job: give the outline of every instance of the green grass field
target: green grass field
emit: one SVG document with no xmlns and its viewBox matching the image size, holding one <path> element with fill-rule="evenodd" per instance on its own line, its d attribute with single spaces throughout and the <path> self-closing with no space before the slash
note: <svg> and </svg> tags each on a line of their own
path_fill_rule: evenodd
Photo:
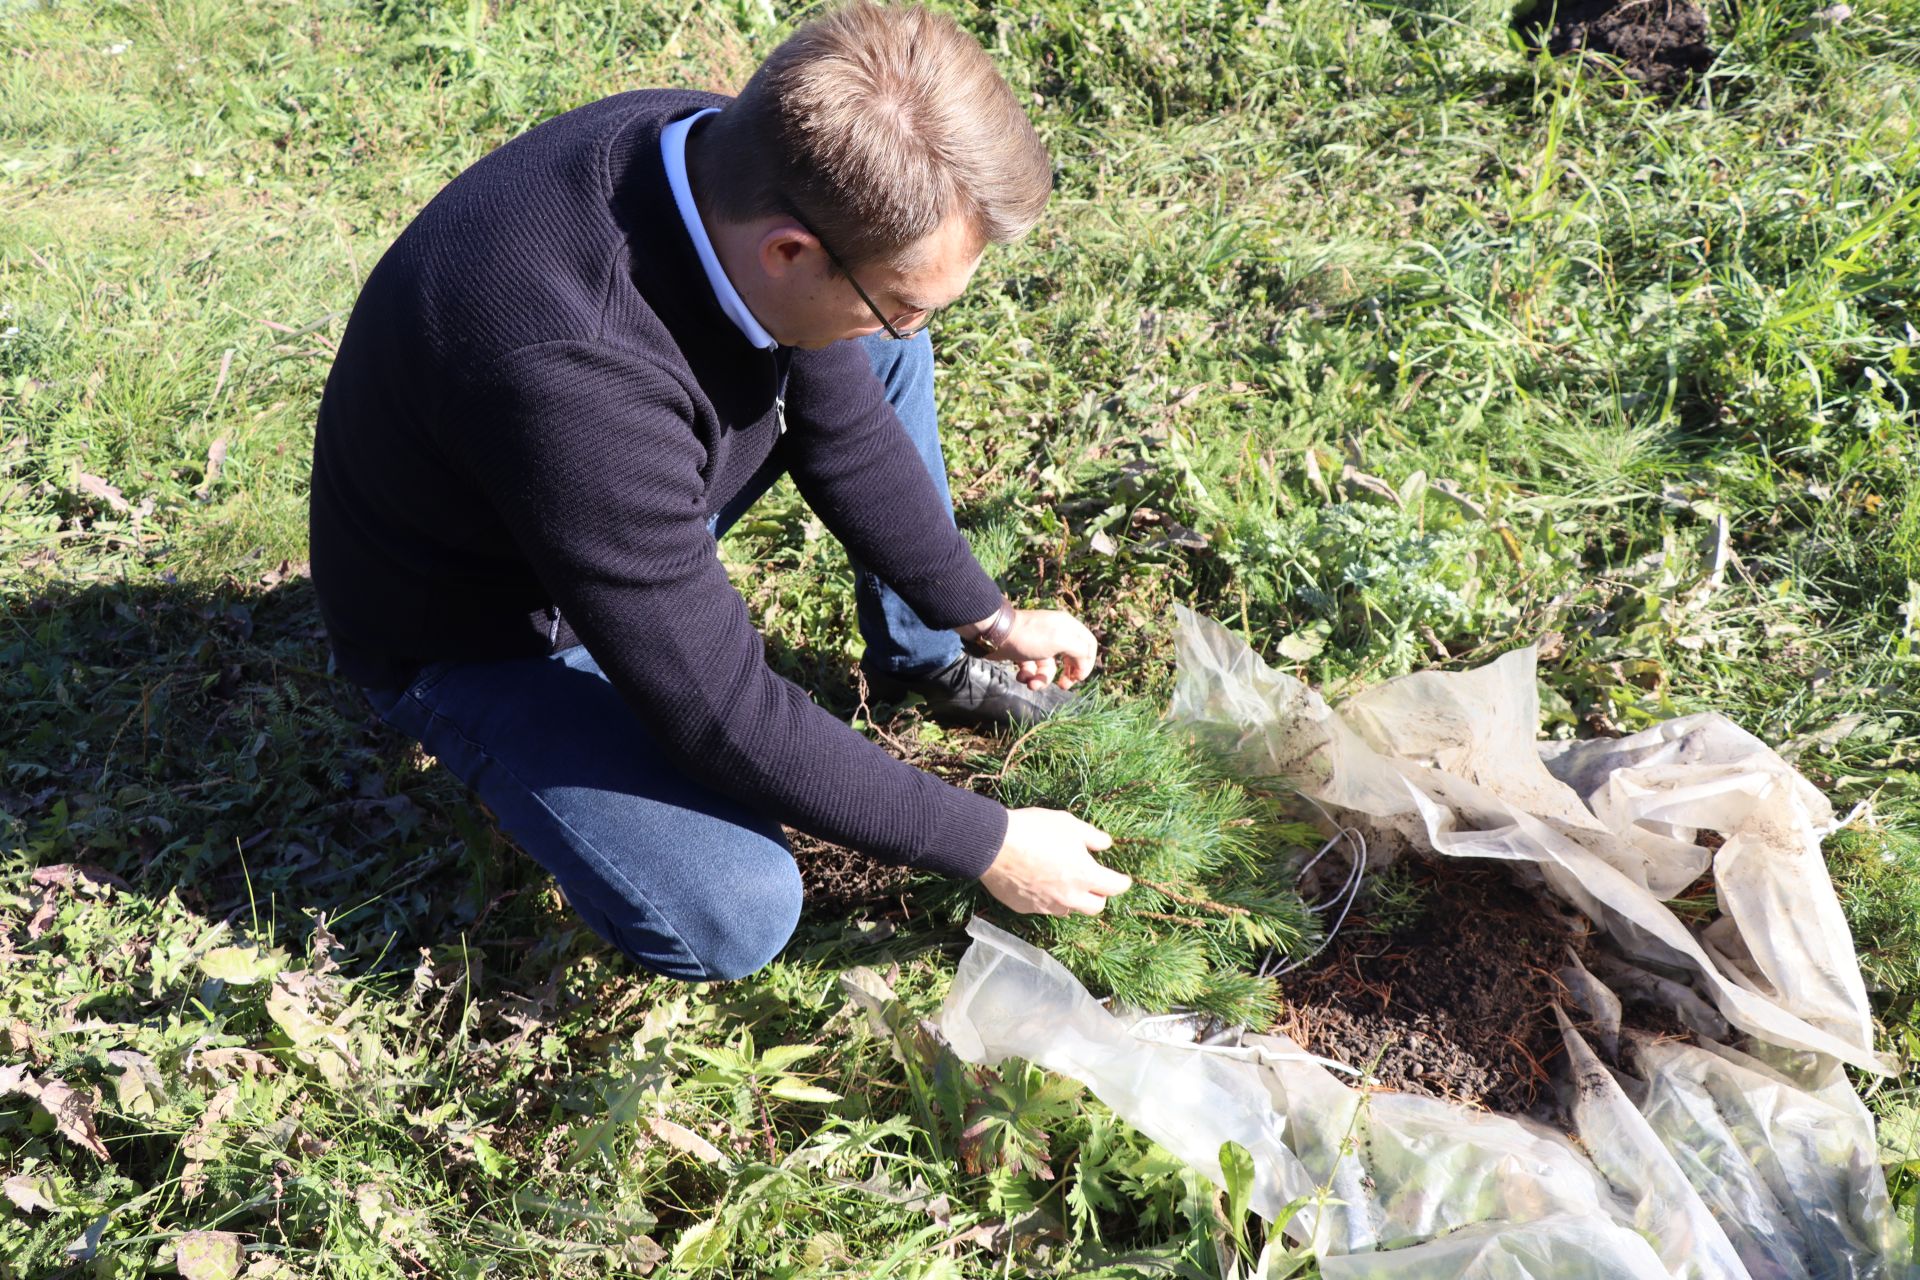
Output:
<svg viewBox="0 0 1920 1280">
<path fill-rule="evenodd" d="M 410 216 L 460 169 L 517 132 L 605 93 L 669 83 L 732 90 L 801 12 L 763 0 L 627 5 L 599 0 L 0 3 L 0 1077 L 0 1277 L 640 1275 L 1228 1275 L 1238 1252 L 1218 1193 L 1075 1087 L 1035 1071 L 959 1072 L 920 1037 L 964 938 L 948 927 L 809 919 L 783 959 L 749 981 L 703 989 L 646 978 L 585 929 L 447 776 L 383 731 L 334 678 L 305 577 L 306 487 L 315 404 L 360 281 Z M 942 417 L 961 521 L 1018 601 L 1076 609 L 1102 636 L 1110 694 L 1162 700 L 1171 674 L 1171 603 L 1188 602 L 1240 628 L 1270 658 L 1337 692 L 1427 665 L 1467 666 L 1536 639 L 1556 732 L 1590 733 L 1713 708 L 1791 752 L 1852 822 L 1829 846 L 1892 1050 L 1920 1057 L 1920 268 L 1920 2 L 1861 0 L 1838 26 L 1808 21 L 1825 0 L 1714 0 L 1714 69 L 1680 101 L 1653 99 L 1596 63 L 1534 58 L 1489 0 L 1037 0 L 1021 6 L 955 5 L 1030 106 L 1060 169 L 1050 213 L 1026 243 L 990 252 L 966 298 L 936 323 Z M 783 484 L 724 547 L 782 669 L 852 716 L 852 583 L 839 549 Z M 1920 1093 L 1909 1076 L 1871 1086 L 1904 1215 L 1920 1179 Z M 856 965 L 893 994 L 878 1027 L 841 990 Z"/>
</svg>

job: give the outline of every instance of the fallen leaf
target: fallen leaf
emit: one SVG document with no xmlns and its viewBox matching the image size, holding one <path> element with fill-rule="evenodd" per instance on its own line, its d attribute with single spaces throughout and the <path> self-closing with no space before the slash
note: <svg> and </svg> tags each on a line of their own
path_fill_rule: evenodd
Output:
<svg viewBox="0 0 1920 1280">
<path fill-rule="evenodd" d="M 1453 502 L 1471 517 L 1477 520 L 1484 521 L 1487 517 L 1487 512 L 1484 506 L 1467 495 L 1457 482 L 1448 478 L 1441 477 L 1430 480 L 1428 488 Z"/>
<path fill-rule="evenodd" d="M 32 884 L 40 886 L 57 886 L 76 889 L 90 896 L 103 897 L 109 888 L 125 890 L 131 887 L 124 879 L 104 869 L 90 864 L 70 863 L 38 867 L 32 873 L 30 879 Z"/>
<path fill-rule="evenodd" d="M 52 1181 L 45 1177 L 33 1177 L 23 1174 L 8 1177 L 0 1186 L 0 1192 L 20 1210 L 29 1213 L 39 1210 L 53 1211 L 57 1208 Z"/>
<path fill-rule="evenodd" d="M 166 1099 L 164 1085 L 156 1065 L 145 1055 L 133 1050 L 120 1049 L 111 1051 L 106 1055 L 109 1062 L 122 1068 L 115 1082 L 119 1109 L 125 1114 L 153 1114 Z"/>
<path fill-rule="evenodd" d="M 336 971 L 340 966 L 332 951 L 340 948 L 340 943 L 328 925 L 326 913 L 320 910 L 315 916 L 314 928 L 308 943 L 308 968 L 316 974 L 324 974 Z"/>
<path fill-rule="evenodd" d="M 236 1108 L 238 1099 L 237 1085 L 228 1084 L 211 1097 L 192 1130 L 181 1141 L 180 1152 L 188 1159 L 181 1173 L 181 1193 L 186 1200 L 193 1200 L 205 1189 L 204 1169 L 207 1163 L 220 1155 L 222 1148 L 219 1132 Z"/>
<path fill-rule="evenodd" d="M 29 939 L 39 939 L 52 924 L 57 912 L 57 893 L 50 888 L 43 891 L 39 905 L 26 923 L 26 932 Z"/>
<path fill-rule="evenodd" d="M 1168 519 L 1163 522 L 1164 534 L 1148 543 L 1146 549 L 1155 550 L 1174 548 L 1196 550 L 1206 549 L 1210 544 L 1204 536 L 1174 520 Z"/>
<path fill-rule="evenodd" d="M 18 1094 L 31 1098 L 53 1118 L 57 1132 L 75 1144 L 91 1152 L 103 1160 L 110 1160 L 110 1154 L 98 1135 L 93 1118 L 98 1102 L 97 1094 L 90 1092 L 84 1094 L 58 1079 L 37 1080 L 24 1066 L 16 1065 L 0 1069 L 0 1095 Z"/>
<path fill-rule="evenodd" d="M 5 1044 L 9 1054 L 19 1057 L 32 1057 L 37 1061 L 46 1061 L 46 1033 L 28 1023 L 24 1023 L 16 1018 L 7 1020 L 6 1031 L 0 1033 L 0 1044 Z"/>
<path fill-rule="evenodd" d="M 175 1242 L 176 1267 L 184 1280 L 234 1280 L 240 1274 L 244 1259 L 242 1243 L 238 1234 L 219 1231 L 195 1231 L 182 1234 Z"/>
<path fill-rule="evenodd" d="M 1307 662 L 1322 652 L 1326 643 L 1325 637 L 1314 631 L 1295 631 L 1278 641 L 1277 649 L 1282 656 L 1297 662 Z"/>
<path fill-rule="evenodd" d="M 212 1083 L 224 1083 L 233 1076 L 276 1074 L 280 1069 L 278 1063 L 269 1055 L 243 1047 L 224 1047 L 202 1050 L 191 1055 L 188 1065 L 189 1070 L 200 1073 Z"/>
<path fill-rule="evenodd" d="M 347 1029 L 315 1008 L 325 988 L 318 975 L 303 972 L 275 975 L 266 1003 L 267 1013 L 292 1044 L 297 1059 L 315 1068 L 327 1082 L 337 1088 L 345 1087 L 358 1070 L 358 1063 L 351 1057 Z"/>
<path fill-rule="evenodd" d="M 1330 500 L 1330 492 L 1313 446 L 1308 446 L 1303 452 L 1303 462 L 1305 474 L 1310 485 L 1324 500 Z"/>
<path fill-rule="evenodd" d="M 1850 5 L 1841 3 L 1816 11 L 1809 15 L 1810 21 L 1799 24 L 1784 36 L 1783 41 L 1797 41 L 1809 39 L 1822 30 L 1838 26 L 1852 16 L 1853 11 Z"/>
<path fill-rule="evenodd" d="M 115 512 L 127 512 L 131 507 L 119 489 L 100 477 L 83 472 L 76 472 L 76 487 L 84 494 L 102 500 Z"/>
<path fill-rule="evenodd" d="M 659 1117 L 650 1117 L 647 1123 L 650 1130 L 663 1141 L 676 1149 L 713 1165 L 726 1164 L 726 1158 L 719 1148 L 696 1132 L 672 1121 Z"/>
<path fill-rule="evenodd" d="M 1349 464 L 1342 469 L 1341 484 L 1385 498 L 1398 507 L 1403 505 L 1401 497 L 1389 482 L 1381 478 L 1364 472 Z"/>
<path fill-rule="evenodd" d="M 391 1247 L 398 1244 L 408 1236 L 416 1225 L 416 1213 L 403 1209 L 391 1189 L 376 1183 L 364 1183 L 355 1189 L 355 1203 L 362 1224 L 384 1244 Z"/>
<path fill-rule="evenodd" d="M 1192 386 L 1183 392 L 1163 409 L 1160 416 L 1164 418 L 1173 416 L 1181 410 L 1190 406 L 1197 400 L 1207 384 L 1201 383 Z"/>
<path fill-rule="evenodd" d="M 620 1244 L 619 1250 L 626 1265 L 644 1276 L 649 1274 L 669 1257 L 668 1253 L 649 1235 L 639 1234 L 629 1237 Z"/>
<path fill-rule="evenodd" d="M 214 441 L 209 448 L 203 470 L 203 482 L 194 490 L 197 495 L 204 496 L 218 479 L 227 456 L 229 444 L 227 436 L 223 435 Z"/>
<path fill-rule="evenodd" d="M 895 1186 L 882 1172 L 877 1172 L 858 1182 L 836 1178 L 836 1184 L 889 1202 L 910 1210 L 924 1210 L 943 1226 L 950 1215 L 951 1205 L 945 1194 L 934 1194 L 923 1179 L 917 1175 L 904 1187 Z"/>
</svg>

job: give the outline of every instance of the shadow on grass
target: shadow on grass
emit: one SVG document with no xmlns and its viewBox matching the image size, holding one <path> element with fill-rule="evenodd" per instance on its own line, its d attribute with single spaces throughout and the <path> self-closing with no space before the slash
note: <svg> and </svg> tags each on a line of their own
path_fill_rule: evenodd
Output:
<svg viewBox="0 0 1920 1280">
<path fill-rule="evenodd" d="M 13 592 L 0 601 L 0 839 L 15 849 L 14 874 L 62 862 L 97 866 L 125 880 L 133 892 L 161 898 L 173 891 L 194 913 L 304 949 L 317 912 L 369 972 L 411 970 L 424 949 L 451 950 L 531 984 L 592 953 L 614 974 L 647 977 L 567 908 L 547 872 L 504 837 L 462 783 L 377 718 L 354 685 L 327 672 L 328 650 L 310 582 L 290 572 L 254 586 L 98 583 Z M 824 893 L 804 917 L 788 956 L 823 965 L 882 962 L 951 941 L 952 930 L 931 928 L 902 883 L 877 876 L 875 896 Z M 805 654 L 769 654 L 778 669 L 805 670 L 816 662 Z M 843 891 L 852 854 L 825 850 Z M 852 710 L 858 696 L 845 687 L 822 698 Z M 818 842 L 795 841 L 804 866 Z"/>
</svg>

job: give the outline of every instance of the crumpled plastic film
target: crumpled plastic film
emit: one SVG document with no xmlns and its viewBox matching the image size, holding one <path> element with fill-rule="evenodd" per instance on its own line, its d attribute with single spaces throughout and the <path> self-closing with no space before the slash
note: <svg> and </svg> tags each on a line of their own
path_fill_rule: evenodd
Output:
<svg viewBox="0 0 1920 1280">
<path fill-rule="evenodd" d="M 1695 1046 L 1622 1036 L 1632 1071 L 1608 1069 L 1562 1015 L 1570 1138 L 1533 1122 L 1400 1093 L 1355 1089 L 1283 1036 L 1245 1035 L 1237 1046 L 1183 1044 L 1134 1032 L 1044 953 L 979 920 L 940 1021 L 956 1053 L 978 1063 L 1016 1055 L 1080 1080 L 1136 1127 L 1217 1181 L 1219 1144 L 1231 1138 L 1255 1157 L 1254 1209 L 1270 1220 L 1300 1199 L 1286 1233 L 1313 1248 L 1329 1280 L 1560 1280 L 1664 1276 L 1703 1280 L 1912 1280 L 1877 1158 L 1871 1118 L 1847 1082 L 1841 1063 L 1882 1072 L 1851 937 L 1819 852 L 1834 815 L 1822 796 L 1764 744 L 1717 715 L 1688 716 L 1617 741 L 1540 743 L 1533 650 L 1518 650 L 1472 672 L 1425 672 L 1380 684 L 1334 709 L 1306 685 L 1271 669 L 1225 627 L 1179 609 L 1179 674 L 1170 715 L 1249 778 L 1277 779 L 1430 855 L 1502 859 L 1596 922 L 1612 947 L 1572 984 L 1611 1036 L 1618 993 L 1662 999 L 1701 1039 Z M 1710 870 L 1723 916 L 1696 933 L 1663 903 Z M 1725 838 L 1713 851 L 1698 840 L 1709 829 Z M 1745 1032 L 1742 1050 L 1715 1042 Z"/>
<path fill-rule="evenodd" d="M 1234 1140 L 1254 1155 L 1257 1174 L 1250 1205 L 1260 1216 L 1273 1221 L 1290 1200 L 1314 1194 L 1317 1184 L 1288 1147 L 1283 1135 L 1287 1122 L 1244 1057 L 1206 1053 L 1199 1048 L 1134 1037 L 1050 955 L 977 918 L 967 928 L 976 941 L 962 957 L 941 1018 L 941 1029 L 957 1055 L 968 1061 L 992 1066 L 1012 1055 L 1084 1082 L 1134 1127 L 1219 1183 L 1224 1180 L 1217 1156 L 1222 1143 Z"/>
<path fill-rule="evenodd" d="M 1724 1230 L 1651 1124 L 1563 1014 L 1556 1010 L 1568 1054 L 1568 1107 L 1575 1130 L 1603 1177 L 1629 1201 L 1632 1224 L 1657 1247 L 1664 1274 L 1695 1280 L 1753 1277 Z"/>
<path fill-rule="evenodd" d="M 1561 1217 L 1510 1226 L 1479 1226 L 1405 1250 L 1331 1257 L 1321 1261 L 1321 1274 L 1325 1280 L 1527 1280 L 1550 1275 L 1560 1280 L 1640 1280 L 1662 1274 L 1660 1260 L 1645 1240 L 1626 1228 L 1588 1218 Z"/>
<path fill-rule="evenodd" d="M 1178 607 L 1178 673 L 1170 716 L 1251 775 L 1279 778 L 1317 800 L 1390 825 L 1433 853 L 1534 863 L 1551 889 L 1610 933 L 1628 956 L 1659 968 L 1692 970 L 1724 1017 L 1748 1034 L 1885 1074 L 1893 1067 L 1874 1052 L 1867 998 L 1847 926 L 1821 858 L 1820 841 L 1834 821 L 1825 799 L 1764 744 L 1716 715 L 1690 716 L 1617 741 L 1539 744 L 1535 650 L 1522 648 L 1469 672 L 1421 672 L 1373 686 L 1334 710 L 1299 682 L 1266 666 L 1249 646 L 1213 621 Z M 1697 937 L 1662 902 L 1712 865 L 1725 915 L 1705 937 Z M 1718 830 L 1726 841 L 1716 856 L 1692 843 L 1698 829 Z"/>
<path fill-rule="evenodd" d="M 1713 1205 L 1754 1277 L 1805 1276 L 1826 1280 L 1883 1276 L 1880 1260 L 1897 1252 L 1901 1243 L 1880 1169 L 1870 1116 L 1850 1090 L 1840 1102 L 1831 1091 L 1817 1097 L 1752 1058 L 1722 1046 L 1642 1042 L 1632 1055 L 1648 1086 L 1643 1112 L 1703 1198 Z"/>
</svg>

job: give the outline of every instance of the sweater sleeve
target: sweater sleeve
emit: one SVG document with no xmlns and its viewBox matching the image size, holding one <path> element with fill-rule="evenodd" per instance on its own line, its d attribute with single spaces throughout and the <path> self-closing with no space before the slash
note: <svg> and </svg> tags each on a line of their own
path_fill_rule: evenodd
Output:
<svg viewBox="0 0 1920 1280">
<path fill-rule="evenodd" d="M 457 447 L 569 623 L 640 720 L 691 775 L 798 829 L 893 862 L 974 877 L 991 864 L 1004 837 L 1007 811 L 990 798 L 959 788 L 892 757 L 820 707 L 766 665 L 763 641 L 721 563 L 706 524 L 706 451 L 694 428 L 691 400 L 676 380 L 643 358 L 585 343 L 561 342 L 523 348 L 509 355 L 469 400 L 472 416 L 446 429 L 461 431 Z"/>
<path fill-rule="evenodd" d="M 1003 599 L 999 587 L 976 560 L 965 537 L 956 526 L 864 354 L 854 342 L 844 342 L 796 356 L 786 401 L 795 426 L 785 442 L 790 472 L 804 499 L 849 551 L 897 592 L 930 628 L 954 628 L 990 617 Z"/>
</svg>

